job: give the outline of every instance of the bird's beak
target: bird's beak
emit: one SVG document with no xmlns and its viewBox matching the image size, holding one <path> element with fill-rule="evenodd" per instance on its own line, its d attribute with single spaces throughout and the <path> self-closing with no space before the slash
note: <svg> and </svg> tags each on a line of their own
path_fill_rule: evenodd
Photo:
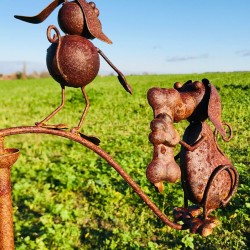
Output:
<svg viewBox="0 0 250 250">
<path fill-rule="evenodd" d="M 154 185 L 158 190 L 161 194 L 164 190 L 164 186 L 162 181 L 159 182 L 155 183 L 154 184 Z"/>
</svg>

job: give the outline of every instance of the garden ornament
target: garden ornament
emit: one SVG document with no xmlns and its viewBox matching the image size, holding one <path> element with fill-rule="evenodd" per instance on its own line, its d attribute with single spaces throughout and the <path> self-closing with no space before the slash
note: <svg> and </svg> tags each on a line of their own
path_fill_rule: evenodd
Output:
<svg viewBox="0 0 250 250">
<path fill-rule="evenodd" d="M 218 223 L 218 219 L 213 216 L 209 216 L 212 211 L 221 206 L 225 206 L 235 193 L 238 185 L 239 177 L 236 169 L 218 146 L 217 141 L 217 135 L 219 131 L 224 141 L 229 141 L 232 136 L 232 130 L 230 125 L 221 121 L 221 104 L 219 95 L 216 89 L 207 79 L 203 79 L 202 82 L 197 82 L 188 81 L 183 85 L 179 82 L 175 84 L 173 89 L 153 88 L 148 91 L 148 100 L 154 112 L 154 119 L 151 123 L 151 132 L 148 138 L 154 146 L 153 159 L 147 168 L 147 177 L 158 189 L 161 193 L 163 190 L 163 180 L 174 184 L 180 177 L 184 194 L 184 208 L 175 208 L 174 213 L 175 219 L 184 221 L 184 227 L 189 228 L 192 233 L 200 233 L 203 237 L 211 234 L 213 229 Z M 187 119 L 190 123 L 185 132 L 182 140 L 173 126 L 174 122 L 178 122 Z M 179 142 L 181 145 L 181 152 L 174 158 L 174 148 Z M 215 133 L 213 133 L 210 127 L 205 121 L 208 117 L 215 127 Z M 230 134 L 228 138 L 224 126 L 228 127 Z M 188 200 L 196 205 L 188 207 Z M 175 162 L 180 157 L 180 168 Z"/>
<path fill-rule="evenodd" d="M 48 27 L 47 34 L 47 38 L 52 44 L 47 51 L 47 59 L 46 59 L 48 70 L 52 77 L 61 85 L 62 91 L 62 101 L 60 106 L 53 111 L 53 112 L 40 122 L 35 123 L 38 126 L 59 129 L 67 128 L 67 125 L 63 124 L 53 125 L 48 125 L 45 123 L 64 107 L 65 100 L 65 86 L 77 88 L 81 88 L 84 98 L 86 102 L 86 106 L 82 114 L 82 116 L 77 126 L 72 129 L 72 132 L 77 133 L 86 138 L 86 136 L 79 132 L 89 107 L 89 101 L 85 90 L 85 86 L 93 81 L 99 71 L 100 63 L 99 54 L 103 57 L 110 66 L 117 72 L 119 81 L 127 92 L 132 93 L 132 89 L 124 76 L 110 61 L 101 50 L 95 47 L 89 39 L 97 38 L 111 45 L 112 41 L 102 32 L 102 26 L 98 17 L 99 15 L 99 11 L 94 2 L 87 2 L 84 0 L 69 1 L 55 0 L 41 12 L 38 15 L 29 17 L 16 15 L 15 17 L 20 20 L 35 24 L 43 22 L 52 12 L 55 8 L 61 4 L 63 4 L 58 14 L 58 22 L 60 27 L 66 34 L 65 36 L 61 36 L 59 31 L 55 26 L 51 25 Z M 94 137 L 89 137 L 87 138 L 98 144 L 99 140 Z M 51 35 L 52 30 L 56 34 Z"/>
<path fill-rule="evenodd" d="M 174 214 L 175 221 L 171 221 L 150 199 L 122 167 L 113 160 L 111 156 L 90 140 L 73 132 L 46 126 L 24 126 L 0 129 L 0 249 L 14 250 L 14 238 L 12 214 L 11 187 L 10 174 L 11 167 L 19 157 L 19 149 L 4 148 L 4 138 L 12 135 L 32 133 L 39 134 L 48 134 L 69 139 L 78 143 L 88 148 L 97 154 L 116 170 L 160 220 L 173 229 L 180 230 L 189 229 L 191 233 L 198 233 L 203 236 L 211 234 L 214 228 L 218 223 L 218 219 L 210 214 L 214 209 L 227 204 L 236 191 L 239 179 L 238 172 L 218 146 L 217 141 L 218 132 L 222 135 L 223 140 L 229 141 L 232 135 L 231 126 L 221 121 L 221 105 L 219 95 L 215 88 L 208 80 L 204 79 L 200 82 L 189 81 L 183 85 L 179 83 L 175 83 L 175 88 L 171 89 L 152 88 L 148 92 L 148 100 L 154 111 L 154 118 L 151 124 L 151 131 L 149 138 L 154 146 L 154 153 L 152 162 L 147 167 L 147 177 L 162 193 L 163 189 L 163 181 L 174 182 L 181 178 L 184 195 L 184 207 L 178 207 L 174 209 Z M 185 131 L 182 141 L 173 124 L 185 119 L 191 123 Z M 205 121 L 208 117 L 216 127 L 214 134 L 209 126 Z M 179 142 L 182 148 L 178 155 L 174 157 L 174 148 Z M 229 128 L 230 135 L 228 137 L 224 126 Z M 188 201 L 193 202 L 194 206 L 188 206 Z M 176 161 L 180 157 L 180 168 Z"/>
<path fill-rule="evenodd" d="M 221 121 L 221 106 L 219 94 L 213 85 L 206 79 L 194 82 L 188 81 L 183 85 L 177 81 L 172 89 L 153 88 L 148 91 L 148 100 L 154 112 L 154 118 L 151 124 L 151 132 L 148 138 L 154 146 L 153 159 L 147 169 L 147 179 L 163 192 L 163 181 L 174 183 L 181 179 L 184 192 L 184 207 L 174 209 L 174 215 L 175 221 L 170 220 L 150 199 L 124 169 L 107 153 L 99 147 L 99 138 L 87 136 L 79 132 L 90 103 L 83 88 L 92 81 L 98 73 L 99 67 L 99 53 L 118 74 L 118 79 L 127 92 L 132 93 L 132 90 L 122 73 L 116 68 L 102 52 L 91 43 L 89 39 L 97 38 L 107 43 L 111 43 L 110 39 L 102 32 L 101 24 L 98 18 L 99 11 L 93 2 L 88 3 L 84 0 L 67 1 L 55 0 L 35 17 L 14 16 L 21 20 L 32 23 L 42 23 L 58 5 L 63 4 L 58 14 L 58 22 L 60 27 L 67 35 L 61 36 L 58 29 L 52 25 L 48 27 L 47 34 L 48 39 L 52 44 L 47 51 L 47 67 L 52 77 L 61 84 L 62 92 L 62 104 L 42 121 L 33 126 L 23 126 L 0 129 L 0 249 L 14 250 L 14 237 L 12 213 L 11 180 L 10 172 L 12 166 L 17 160 L 20 154 L 18 149 L 10 148 L 5 148 L 4 143 L 6 137 L 20 134 L 47 134 L 66 138 L 92 150 L 116 170 L 160 220 L 170 227 L 177 230 L 189 229 L 193 233 L 199 233 L 203 236 L 209 235 L 218 222 L 217 217 L 211 217 L 210 213 L 221 205 L 225 206 L 236 191 L 239 179 L 237 171 L 218 146 L 217 141 L 218 132 L 222 135 L 223 140 L 229 141 L 231 137 L 231 128 L 228 124 Z M 45 123 L 64 107 L 66 86 L 80 88 L 86 101 L 86 106 L 78 126 L 70 130 L 63 130 L 68 127 L 64 124 L 54 125 L 49 125 Z M 173 123 L 187 119 L 190 123 L 185 132 L 182 141 Z M 174 149 L 177 144 L 181 144 L 181 152 L 174 157 Z M 214 135 L 209 125 L 205 121 L 208 117 L 216 129 Z M 224 127 L 229 128 L 230 134 L 229 138 Z M 195 206 L 188 206 L 188 201 L 194 202 Z M 175 161 L 180 157 L 180 167 Z M 52 30 L 55 34 L 51 35 Z"/>
</svg>

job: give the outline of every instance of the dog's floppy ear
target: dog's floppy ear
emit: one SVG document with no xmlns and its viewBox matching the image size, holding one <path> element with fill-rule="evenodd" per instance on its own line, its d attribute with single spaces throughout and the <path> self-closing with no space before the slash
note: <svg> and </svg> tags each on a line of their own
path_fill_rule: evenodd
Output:
<svg viewBox="0 0 250 250">
<path fill-rule="evenodd" d="M 221 118 L 222 110 L 220 97 L 217 90 L 216 89 L 207 79 L 203 79 L 202 81 L 206 88 L 210 90 L 209 100 L 208 105 L 208 116 L 210 120 L 214 125 L 215 127 L 219 132 L 222 136 L 224 138 L 226 138 L 227 137 L 226 132 L 223 127 Z"/>
</svg>

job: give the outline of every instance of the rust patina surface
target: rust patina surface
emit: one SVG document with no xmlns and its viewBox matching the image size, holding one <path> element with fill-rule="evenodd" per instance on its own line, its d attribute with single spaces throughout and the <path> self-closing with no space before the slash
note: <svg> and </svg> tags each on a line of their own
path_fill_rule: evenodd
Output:
<svg viewBox="0 0 250 250">
<path fill-rule="evenodd" d="M 53 25 L 48 26 L 47 37 L 52 44 L 47 51 L 47 64 L 48 70 L 52 77 L 61 85 L 62 91 L 62 98 L 61 105 L 45 118 L 41 121 L 36 123 L 37 126 L 55 128 L 66 128 L 69 126 L 64 124 L 50 125 L 45 123 L 63 108 L 65 101 L 65 86 L 70 87 L 81 88 L 86 103 L 86 107 L 83 111 L 81 118 L 77 126 L 72 129 L 72 132 L 78 133 L 84 137 L 87 137 L 79 132 L 89 107 L 89 101 L 85 90 L 85 86 L 92 82 L 98 74 L 100 66 L 100 60 L 99 55 L 117 72 L 119 81 L 126 91 L 132 94 L 132 89 L 121 71 L 117 69 L 101 50 L 94 46 L 90 40 L 96 38 L 111 45 L 112 41 L 103 33 L 101 23 L 99 19 L 99 15 L 100 13 L 94 2 L 88 2 L 84 0 L 68 1 L 63 1 L 55 0 L 36 16 L 22 16 L 16 15 L 15 17 L 20 20 L 33 24 L 37 24 L 42 22 L 53 12 L 55 8 L 62 4 L 58 14 L 58 22 L 61 29 L 66 35 L 61 36 L 59 30 Z M 99 138 L 88 138 L 93 141 L 98 144 L 99 142 Z M 54 34 L 52 35 L 52 30 Z"/>
<path fill-rule="evenodd" d="M 218 146 L 217 141 L 217 134 L 220 133 L 224 141 L 229 141 L 232 136 L 232 130 L 230 125 L 221 121 L 221 104 L 220 97 L 216 89 L 207 79 L 203 79 L 202 82 L 196 81 L 195 82 L 189 81 L 184 84 L 178 82 L 174 84 L 174 88 L 169 89 L 159 88 L 153 88 L 148 91 L 148 100 L 154 112 L 154 118 L 151 124 L 151 132 L 149 136 L 149 140 L 154 146 L 153 159 L 147 168 L 147 177 L 162 193 L 163 189 L 163 181 L 175 183 L 180 178 L 184 193 L 184 208 L 175 208 L 174 213 L 175 219 L 184 221 L 184 227 L 189 228 L 192 233 L 199 233 L 204 236 L 211 234 L 213 229 L 218 223 L 218 218 L 209 215 L 212 211 L 221 206 L 225 206 L 233 196 L 237 189 L 239 177 L 236 169 Z M 190 125 L 186 129 L 182 141 L 174 126 L 174 122 L 178 122 L 185 119 L 189 121 Z M 174 156 L 174 148 L 179 142 L 181 145 L 181 152 L 176 156 Z M 215 133 L 213 133 L 210 127 L 205 121 L 208 117 L 215 127 Z M 228 127 L 230 134 L 228 138 L 224 127 Z M 188 207 L 188 201 L 193 202 L 196 206 Z M 180 157 L 180 168 L 175 162 Z M 199 208 L 203 207 L 203 211 Z"/>
<path fill-rule="evenodd" d="M 152 131 L 148 137 L 154 148 L 153 158 L 147 169 L 146 175 L 149 181 L 155 185 L 159 191 L 163 192 L 163 181 L 174 183 L 181 179 L 184 195 L 184 206 L 174 209 L 174 221 L 170 220 L 150 199 L 141 189 L 137 183 L 125 172 L 123 168 L 114 161 L 111 156 L 99 147 L 100 140 L 96 137 L 84 135 L 79 131 L 81 127 L 89 106 L 88 98 L 84 88 L 97 76 L 100 65 L 99 54 L 117 72 L 119 81 L 127 92 L 132 93 L 132 89 L 124 76 L 110 61 L 100 49 L 96 48 L 90 40 L 96 38 L 111 45 L 111 40 L 103 33 L 98 10 L 94 2 L 88 2 L 84 0 L 69 1 L 65 0 L 55 0 L 36 16 L 15 16 L 16 18 L 29 23 L 37 24 L 42 22 L 53 12 L 55 8 L 62 4 L 58 14 L 58 23 L 65 35 L 61 35 L 56 26 L 50 25 L 47 30 L 47 38 L 51 44 L 47 51 L 47 66 L 51 75 L 61 86 L 62 92 L 61 105 L 44 119 L 33 126 L 24 126 L 0 129 L 0 249 L 14 250 L 14 239 L 12 213 L 11 184 L 10 171 L 13 164 L 18 160 L 19 150 L 12 148 L 4 148 L 4 138 L 12 135 L 32 133 L 47 134 L 67 138 L 88 148 L 97 154 L 116 170 L 154 213 L 167 225 L 177 230 L 189 229 L 191 233 L 198 233 L 204 236 L 211 234 L 213 229 L 218 223 L 218 219 L 209 213 L 221 206 L 225 206 L 236 192 L 239 179 L 238 173 L 236 169 L 218 146 L 216 136 L 220 133 L 224 141 L 230 141 L 232 134 L 230 125 L 221 121 L 221 106 L 220 97 L 215 87 L 206 79 L 193 82 L 188 80 L 184 85 L 179 82 L 174 84 L 174 88 L 153 88 L 148 91 L 148 101 L 153 110 L 154 118 L 150 125 Z M 77 126 L 70 130 L 66 124 L 51 125 L 46 122 L 64 107 L 65 100 L 65 87 L 81 88 L 86 104 L 81 118 Z M 180 136 L 175 128 L 174 123 L 187 119 L 190 123 L 181 140 Z M 178 155 L 174 156 L 174 148 L 181 143 L 181 150 Z M 206 121 L 208 117 L 215 127 L 214 134 Z M 180 158 L 180 167 L 175 161 Z M 225 128 L 229 128 L 229 137 Z M 188 206 L 189 201 L 195 204 Z"/>
</svg>

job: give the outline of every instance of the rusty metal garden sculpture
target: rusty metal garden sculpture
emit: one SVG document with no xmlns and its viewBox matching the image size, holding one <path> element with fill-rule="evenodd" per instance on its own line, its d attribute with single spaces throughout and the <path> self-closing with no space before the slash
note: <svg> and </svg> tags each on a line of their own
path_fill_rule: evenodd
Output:
<svg viewBox="0 0 250 250">
<path fill-rule="evenodd" d="M 52 44 L 47 51 L 47 65 L 50 75 L 61 85 L 62 91 L 62 100 L 61 105 L 57 108 L 49 115 L 41 121 L 36 123 L 37 126 L 60 129 L 69 127 L 65 124 L 49 125 L 45 123 L 64 107 L 65 99 L 65 86 L 77 88 L 80 87 L 87 105 L 84 110 L 81 118 L 77 126 L 72 129 L 72 132 L 77 133 L 86 138 L 98 144 L 99 142 L 98 138 L 93 137 L 89 137 L 79 132 L 89 107 L 89 101 L 84 88 L 88 84 L 92 82 L 99 72 L 100 64 L 99 54 L 103 57 L 110 66 L 117 72 L 119 81 L 127 92 L 132 93 L 132 89 L 124 76 L 110 61 L 101 50 L 95 47 L 89 39 L 97 38 L 102 41 L 111 44 L 112 42 L 102 31 L 102 26 L 98 17 L 99 15 L 99 11 L 94 2 L 87 2 L 84 0 L 78 0 L 69 2 L 66 0 L 54 0 L 41 12 L 38 15 L 29 17 L 16 15 L 15 17 L 23 21 L 35 24 L 43 22 L 53 11 L 59 5 L 63 4 L 58 14 L 58 22 L 61 29 L 65 32 L 66 36 L 61 36 L 59 31 L 54 25 L 50 25 L 47 30 L 47 38 Z M 55 33 L 53 37 L 50 35 L 53 30 Z"/>
<path fill-rule="evenodd" d="M 58 21 L 61 28 L 67 35 L 61 36 L 56 26 L 49 26 L 47 33 L 48 38 L 52 45 L 48 48 L 47 59 L 48 69 L 53 78 L 61 84 L 62 90 L 62 104 L 43 120 L 34 126 L 24 126 L 0 129 L 0 249 L 9 250 L 14 249 L 14 239 L 12 215 L 11 183 L 10 176 L 11 166 L 17 161 L 19 154 L 18 149 L 4 147 L 4 138 L 12 135 L 32 133 L 47 134 L 63 137 L 81 144 L 97 154 L 116 170 L 155 214 L 167 225 L 177 230 L 189 229 L 193 233 L 198 233 L 204 236 L 209 235 L 218 222 L 217 218 L 211 217 L 210 213 L 221 205 L 225 206 L 236 191 L 239 178 L 237 171 L 230 161 L 218 147 L 216 138 L 219 131 L 226 142 L 231 138 L 231 128 L 228 124 L 221 121 L 221 105 L 219 95 L 214 86 L 206 78 L 200 82 L 189 81 L 183 85 L 177 82 L 172 89 L 153 88 L 148 91 L 148 100 L 154 112 L 154 118 L 151 124 L 151 132 L 149 139 L 154 146 L 153 159 L 147 168 L 146 174 L 149 181 L 155 185 L 162 193 L 163 189 L 163 181 L 175 182 L 181 178 L 182 185 L 184 192 L 184 208 L 174 208 L 174 215 L 175 221 L 171 221 L 150 199 L 141 189 L 135 181 L 104 151 L 99 146 L 99 139 L 87 136 L 79 132 L 89 105 L 88 99 L 84 89 L 97 75 L 99 68 L 99 59 L 98 52 L 118 74 L 118 79 L 127 92 L 132 93 L 132 90 L 122 73 L 108 60 L 104 54 L 91 43 L 89 39 L 97 38 L 108 43 L 112 43 L 102 31 L 101 23 L 98 18 L 99 11 L 93 2 L 88 3 L 84 0 L 78 0 L 70 2 L 61 0 L 55 0 L 50 4 L 39 14 L 33 17 L 15 16 L 17 18 L 30 23 L 39 23 L 45 20 L 57 6 L 63 3 L 58 15 Z M 65 124 L 53 125 L 47 125 L 46 122 L 56 114 L 64 106 L 65 86 L 74 87 L 80 87 L 86 101 L 86 106 L 78 126 L 70 130 L 64 130 Z M 185 131 L 182 141 L 173 124 L 185 119 L 191 123 Z M 209 125 L 205 121 L 208 117 L 217 130 L 214 135 Z M 177 144 L 181 144 L 181 152 L 174 157 L 174 149 Z M 224 126 L 229 127 L 230 135 L 228 138 Z M 193 202 L 197 206 L 188 206 L 188 201 Z M 180 168 L 175 161 L 180 157 Z M 52 38 L 51 34 L 52 30 L 56 33 Z"/>
<path fill-rule="evenodd" d="M 162 193 L 163 189 L 163 181 L 172 182 L 176 182 L 181 176 L 181 181 L 184 192 L 184 208 L 175 208 L 174 213 L 175 219 L 184 221 L 184 227 L 189 228 L 192 233 L 199 233 L 204 236 L 211 234 L 212 230 L 218 223 L 218 219 L 213 216 L 209 216 L 214 209 L 227 204 L 237 189 L 239 177 L 236 169 L 224 154 L 219 147 L 216 138 L 219 131 L 224 141 L 229 141 L 232 135 L 232 131 L 230 125 L 221 121 L 221 104 L 219 95 L 216 89 L 207 79 L 203 79 L 202 82 L 196 81 L 197 82 L 188 81 L 183 86 L 180 82 L 174 84 L 174 89 L 151 88 L 148 92 L 148 100 L 154 112 L 154 119 L 151 123 L 151 133 L 148 137 L 154 146 L 154 153 L 152 162 L 148 165 L 147 172 L 147 177 Z M 190 123 L 185 132 L 182 141 L 172 123 L 177 122 L 187 119 Z M 181 145 L 181 152 L 174 158 L 174 148 L 179 142 Z M 215 126 L 216 130 L 214 135 L 209 125 L 205 121 L 208 117 Z M 223 126 L 226 125 L 230 131 L 230 135 L 228 138 Z M 197 206 L 188 207 L 188 199 Z M 180 157 L 180 169 L 175 161 Z M 199 216 L 202 212 L 201 207 L 203 208 L 203 215 Z"/>
</svg>

